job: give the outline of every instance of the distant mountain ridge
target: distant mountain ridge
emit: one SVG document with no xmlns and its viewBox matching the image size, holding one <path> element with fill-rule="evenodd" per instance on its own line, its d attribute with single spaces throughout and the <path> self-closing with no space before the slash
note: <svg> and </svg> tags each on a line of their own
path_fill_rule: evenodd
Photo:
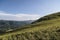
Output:
<svg viewBox="0 0 60 40">
<path fill-rule="evenodd" d="M 0 20 L 0 30 L 4 29 L 3 30 L 15 29 L 19 28 L 23 26 L 31 23 L 32 21 L 33 20 L 21 21 L 16 21 L 4 20 Z"/>
</svg>

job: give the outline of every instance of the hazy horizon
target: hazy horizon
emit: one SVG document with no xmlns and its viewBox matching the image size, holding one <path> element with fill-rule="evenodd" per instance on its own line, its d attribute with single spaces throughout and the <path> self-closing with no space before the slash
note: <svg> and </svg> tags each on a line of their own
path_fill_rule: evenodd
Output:
<svg viewBox="0 0 60 40">
<path fill-rule="evenodd" d="M 0 0 L 0 20 L 13 20 L 18 21 L 31 20 L 36 20 L 43 16 L 53 13 L 58 12 L 60 12 L 60 0 Z"/>
</svg>

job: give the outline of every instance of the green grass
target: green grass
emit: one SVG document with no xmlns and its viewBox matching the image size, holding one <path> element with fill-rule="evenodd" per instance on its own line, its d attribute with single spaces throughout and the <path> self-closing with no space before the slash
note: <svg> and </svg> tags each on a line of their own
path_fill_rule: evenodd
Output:
<svg viewBox="0 0 60 40">
<path fill-rule="evenodd" d="M 23 28 L 18 29 L 15 31 L 9 32 L 2 35 L 0 35 L 0 40 L 60 40 L 60 17 L 58 17 L 56 18 L 51 20 L 47 20 L 35 23 L 35 24 L 28 25 Z"/>
</svg>

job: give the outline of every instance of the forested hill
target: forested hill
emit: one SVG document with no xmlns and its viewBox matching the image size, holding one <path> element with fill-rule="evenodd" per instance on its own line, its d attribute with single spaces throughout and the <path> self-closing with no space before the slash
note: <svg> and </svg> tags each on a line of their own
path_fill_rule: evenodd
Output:
<svg viewBox="0 0 60 40">
<path fill-rule="evenodd" d="M 55 12 L 57 13 L 53 13 L 49 15 L 44 16 L 33 22 L 32 23 L 32 24 L 37 23 L 43 21 L 51 20 L 55 19 L 60 18 L 60 12 Z"/>
</svg>

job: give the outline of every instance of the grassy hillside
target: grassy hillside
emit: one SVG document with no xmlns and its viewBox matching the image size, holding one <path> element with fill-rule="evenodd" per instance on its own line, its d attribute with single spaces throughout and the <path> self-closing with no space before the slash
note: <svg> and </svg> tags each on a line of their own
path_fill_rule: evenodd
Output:
<svg viewBox="0 0 60 40">
<path fill-rule="evenodd" d="M 60 40 L 60 16 L 59 18 L 60 13 L 56 13 L 54 14 L 48 15 L 46 15 L 50 17 L 52 18 L 51 19 L 49 19 L 47 20 L 46 18 L 46 21 L 44 17 L 43 21 L 34 21 L 37 22 L 30 25 L 25 26 L 22 28 L 20 28 L 16 30 L 5 33 L 0 35 L 0 40 Z M 58 16 L 56 16 L 54 15 L 56 14 Z M 55 18 L 53 18 L 51 17 L 53 17 Z M 51 16 L 51 15 L 52 15 L 53 16 Z M 40 20 L 40 19 L 39 18 L 39 20 Z M 46 16 L 45 16 L 45 17 L 46 17 Z"/>
</svg>

